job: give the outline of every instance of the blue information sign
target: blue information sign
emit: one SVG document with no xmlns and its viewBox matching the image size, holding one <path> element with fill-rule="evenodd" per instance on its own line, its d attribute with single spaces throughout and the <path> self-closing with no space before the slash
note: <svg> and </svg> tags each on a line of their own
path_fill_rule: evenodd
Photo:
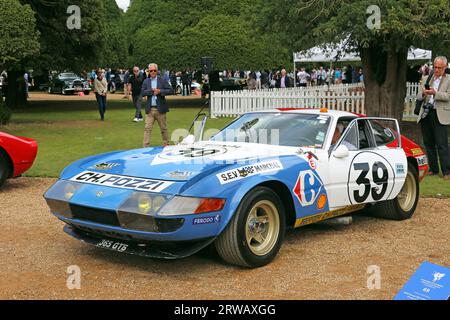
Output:
<svg viewBox="0 0 450 320">
<path fill-rule="evenodd" d="M 429 262 L 424 262 L 396 296 L 393 300 L 446 300 L 450 299 L 450 268 L 448 268 L 433 264 Z"/>
</svg>

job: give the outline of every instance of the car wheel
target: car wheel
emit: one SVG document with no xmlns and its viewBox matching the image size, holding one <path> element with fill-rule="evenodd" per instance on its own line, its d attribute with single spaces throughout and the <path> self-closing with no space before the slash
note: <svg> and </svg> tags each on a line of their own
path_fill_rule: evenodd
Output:
<svg viewBox="0 0 450 320">
<path fill-rule="evenodd" d="M 11 169 L 6 155 L 1 149 L 0 152 L 0 187 L 3 185 L 6 180 L 10 175 L 10 171 Z"/>
<path fill-rule="evenodd" d="M 223 260 L 231 264 L 246 267 L 257 268 L 268 264 L 275 258 L 281 246 L 284 237 L 286 226 L 284 206 L 277 194 L 270 189 L 265 187 L 257 187 L 246 195 L 239 206 L 232 220 L 215 242 L 216 250 Z"/>
<path fill-rule="evenodd" d="M 89 95 L 90 93 L 90 91 L 88 90 L 86 91 L 84 91 L 85 96 L 86 95 Z"/>
<path fill-rule="evenodd" d="M 177 86 L 176 89 L 176 95 L 178 95 L 182 93 L 182 88 L 179 86 Z"/>
<path fill-rule="evenodd" d="M 419 183 L 417 170 L 414 166 L 408 165 L 408 173 L 404 185 L 399 194 L 395 199 L 382 202 L 376 204 L 369 209 L 369 213 L 374 216 L 386 219 L 399 221 L 409 219 L 411 218 L 415 211 L 419 200 Z"/>
</svg>

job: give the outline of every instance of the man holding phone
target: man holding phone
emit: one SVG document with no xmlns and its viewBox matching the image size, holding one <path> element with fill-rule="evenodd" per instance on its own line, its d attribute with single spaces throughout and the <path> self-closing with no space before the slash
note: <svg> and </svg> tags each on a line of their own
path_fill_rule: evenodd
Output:
<svg viewBox="0 0 450 320">
<path fill-rule="evenodd" d="M 167 119 L 166 115 L 169 110 L 166 100 L 166 96 L 174 94 L 174 91 L 169 83 L 158 76 L 158 65 L 153 63 L 149 65 L 149 78 L 145 79 L 142 85 L 142 96 L 147 96 L 147 104 L 145 110 L 146 114 L 144 136 L 144 148 L 149 147 L 150 145 L 151 135 L 154 122 L 157 121 L 160 127 L 164 146 L 169 145 L 169 138 L 167 126 Z"/>
<path fill-rule="evenodd" d="M 450 76 L 445 73 L 448 66 L 448 61 L 446 57 L 441 56 L 434 59 L 434 74 L 428 86 L 420 87 L 418 99 L 424 102 L 424 106 L 420 112 L 418 121 L 421 125 L 423 139 L 429 161 L 430 170 L 429 175 L 439 175 L 439 162 L 445 180 L 450 180 L 450 154 L 448 144 L 448 125 L 450 125 Z"/>
</svg>

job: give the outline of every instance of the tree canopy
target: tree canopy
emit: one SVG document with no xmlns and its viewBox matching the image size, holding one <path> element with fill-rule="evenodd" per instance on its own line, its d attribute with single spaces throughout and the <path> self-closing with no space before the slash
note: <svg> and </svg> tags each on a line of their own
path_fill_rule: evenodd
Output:
<svg viewBox="0 0 450 320">
<path fill-rule="evenodd" d="M 364 68 L 366 88 L 366 103 L 370 114 L 392 116 L 400 118 L 403 111 L 403 103 L 406 92 L 406 79 L 407 51 L 410 46 L 414 46 L 431 49 L 436 53 L 447 53 L 449 46 L 450 24 L 450 9 L 448 0 L 363 0 L 359 1 L 345 0 L 303 0 L 294 2 L 286 0 L 263 0 L 261 24 L 267 29 L 281 32 L 288 43 L 299 50 L 327 42 L 336 42 L 347 39 L 349 49 L 358 50 L 361 56 Z M 367 10 L 375 5 L 379 8 L 380 14 L 379 18 L 380 23 L 378 27 L 372 27 L 368 22 L 375 11 Z"/>
<path fill-rule="evenodd" d="M 36 20 L 34 16 L 34 13 L 29 5 L 21 5 L 18 0 L 0 0 L 0 19 L 1 23 L 0 32 L 0 52 L 1 54 L 0 67 L 9 67 L 11 64 L 20 62 L 23 59 L 36 54 L 39 50 L 40 46 L 38 40 L 39 34 L 36 28 Z"/>
<path fill-rule="evenodd" d="M 271 34 L 264 34 L 257 28 L 253 22 L 258 9 L 254 1 L 247 0 L 235 1 L 225 1 L 203 0 L 199 1 L 175 0 L 164 1 L 160 0 L 133 0 L 129 9 L 125 15 L 126 32 L 131 35 L 129 48 L 130 58 L 130 64 L 144 65 L 154 60 L 166 68 L 182 69 L 187 68 L 199 68 L 201 56 L 214 56 L 216 68 L 269 68 L 290 62 L 291 52 Z"/>
</svg>

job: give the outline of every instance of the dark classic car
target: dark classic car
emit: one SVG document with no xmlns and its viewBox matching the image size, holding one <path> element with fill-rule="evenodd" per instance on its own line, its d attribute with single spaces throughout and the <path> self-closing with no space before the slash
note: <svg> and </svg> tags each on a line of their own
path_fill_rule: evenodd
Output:
<svg viewBox="0 0 450 320">
<path fill-rule="evenodd" d="M 87 95 L 90 93 L 91 89 L 88 81 L 84 79 L 73 73 L 61 73 L 52 77 L 48 91 L 50 93 L 59 93 L 64 95 L 67 94 L 73 94 L 79 92 L 83 92 Z"/>
</svg>

